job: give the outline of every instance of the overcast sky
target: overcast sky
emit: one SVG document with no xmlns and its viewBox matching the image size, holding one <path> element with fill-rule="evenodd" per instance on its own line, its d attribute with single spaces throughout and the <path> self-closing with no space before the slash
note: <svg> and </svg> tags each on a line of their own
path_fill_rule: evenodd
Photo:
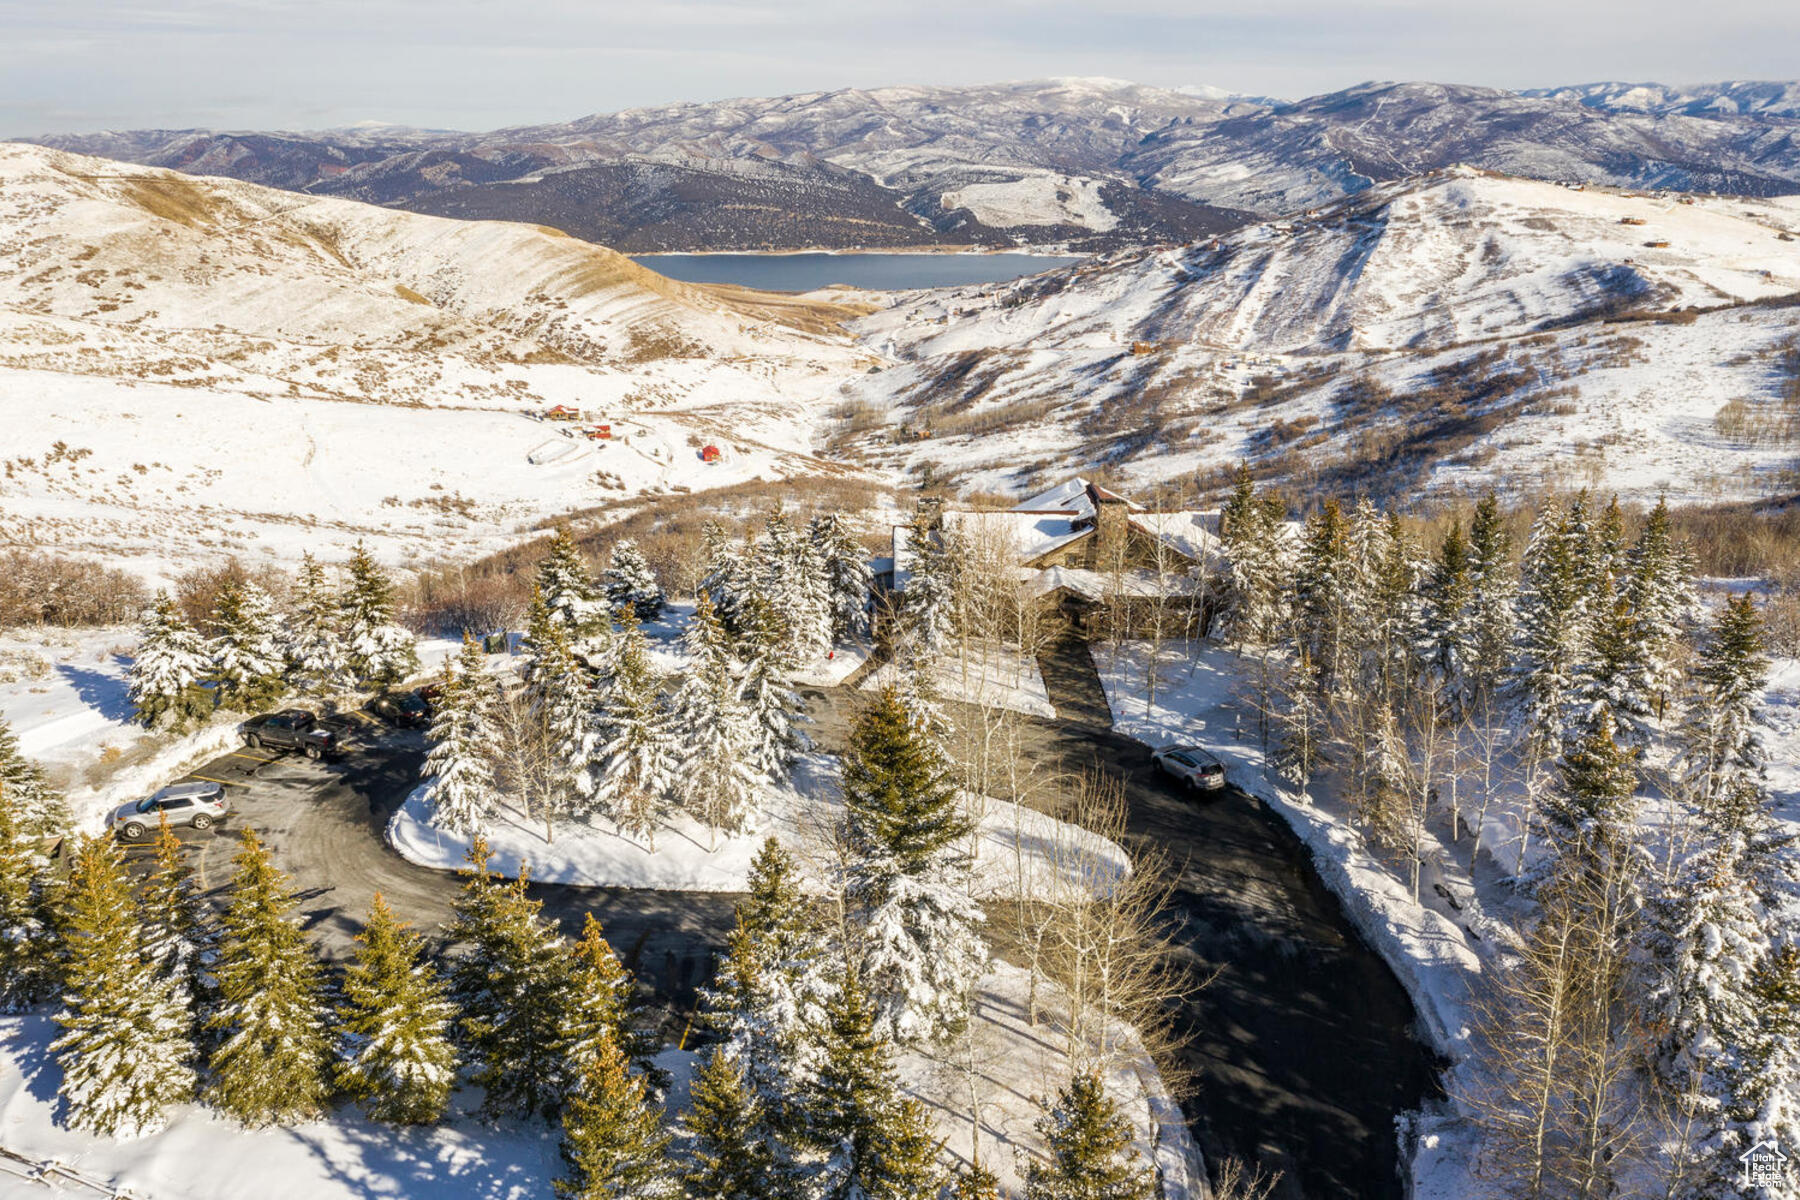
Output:
<svg viewBox="0 0 1800 1200">
<path fill-rule="evenodd" d="M 1122 0 L 890 0 L 633 0 L 0 0 L 0 135 L 140 127 L 319 128 L 376 120 L 440 128 L 485 129 L 667 102 L 901 83 L 969 83 L 1063 75 L 1106 75 L 1159 85 L 1208 84 L 1248 93 L 1301 97 L 1369 79 L 1426 79 L 1519 88 L 1610 79 L 1679 83 L 1800 76 L 1800 4 L 1790 0 L 1358 0 Z"/>
</svg>

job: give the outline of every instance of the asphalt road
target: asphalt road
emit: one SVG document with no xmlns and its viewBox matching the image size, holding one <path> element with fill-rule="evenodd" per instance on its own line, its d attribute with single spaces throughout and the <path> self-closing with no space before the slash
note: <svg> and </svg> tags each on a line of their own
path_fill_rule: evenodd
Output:
<svg viewBox="0 0 1800 1200">
<path fill-rule="evenodd" d="M 1058 720 L 1027 719 L 1028 755 L 1049 772 L 1076 772 L 1096 765 L 1126 780 L 1130 837 L 1167 855 L 1177 876 L 1170 910 L 1184 966 L 1214 982 L 1183 1000 L 1174 1016 L 1195 1091 L 1183 1104 L 1210 1163 L 1229 1155 L 1284 1171 L 1281 1200 L 1402 1197 L 1394 1118 L 1437 1092 L 1437 1065 L 1414 1036 L 1411 1002 L 1386 966 L 1363 942 L 1311 868 L 1303 848 L 1282 820 L 1244 792 L 1228 789 L 1196 802 L 1154 770 L 1146 747 L 1113 733 L 1099 682 L 1083 647 L 1064 643 L 1041 658 Z M 255 826 L 298 891 L 301 917 L 329 956 L 344 957 L 377 889 L 402 917 L 429 934 L 447 922 L 460 884 L 455 875 L 409 864 L 390 849 L 382 836 L 386 822 L 416 781 L 425 750 L 422 734 L 381 729 L 352 723 L 341 758 L 321 763 L 249 749 L 222 756 L 187 776 L 228 783 L 236 812 L 222 830 L 183 833 L 204 886 L 215 892 L 229 880 L 237 828 Z M 675 1033 L 684 1025 L 732 922 L 733 896 L 533 884 L 546 913 L 573 934 L 590 911 Z M 814 737 L 827 750 L 839 745 L 852 701 L 847 690 L 808 691 L 816 718 Z"/>
<path fill-rule="evenodd" d="M 206 832 L 180 830 L 203 888 L 217 896 L 229 882 L 240 829 L 252 826 L 270 847 L 275 862 L 289 877 L 298 898 L 298 916 L 328 958 L 347 958 L 377 890 L 400 917 L 430 935 L 448 924 L 462 882 L 457 875 L 409 864 L 388 846 L 382 833 L 388 820 L 417 782 L 426 746 L 421 732 L 388 730 L 365 720 L 346 722 L 343 754 L 321 763 L 264 749 L 241 749 L 207 763 L 183 778 L 225 782 L 234 811 L 225 825 Z M 571 935 L 578 934 L 588 912 L 601 922 L 607 939 L 669 1022 L 685 1023 L 696 999 L 695 989 L 709 977 L 713 956 L 732 927 L 735 896 L 533 883 L 529 894 L 543 902 L 543 912 Z M 141 859 L 148 850 L 134 847 L 128 855 Z"/>
</svg>

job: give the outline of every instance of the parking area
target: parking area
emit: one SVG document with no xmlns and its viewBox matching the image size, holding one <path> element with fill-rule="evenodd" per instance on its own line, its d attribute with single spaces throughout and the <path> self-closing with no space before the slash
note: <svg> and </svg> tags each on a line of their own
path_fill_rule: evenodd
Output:
<svg viewBox="0 0 1800 1200">
<path fill-rule="evenodd" d="M 417 784 L 427 745 L 422 731 L 390 728 L 366 714 L 356 713 L 325 722 L 340 743 L 338 753 L 317 762 L 297 753 L 239 747 L 170 782 L 206 782 L 224 785 L 232 810 L 226 822 L 209 830 L 177 829 L 200 886 L 222 904 L 242 828 L 254 828 L 294 888 L 299 919 L 329 959 L 347 959 L 375 894 L 380 893 L 400 917 L 431 937 L 450 922 L 462 881 L 455 875 L 409 864 L 389 848 L 383 835 L 388 819 Z M 592 912 L 623 961 L 672 1022 L 684 1022 L 732 925 L 733 896 L 533 884 L 530 893 L 570 936 L 579 933 L 585 916 Z M 142 870 L 151 856 L 150 839 L 125 845 L 128 860 Z"/>
</svg>

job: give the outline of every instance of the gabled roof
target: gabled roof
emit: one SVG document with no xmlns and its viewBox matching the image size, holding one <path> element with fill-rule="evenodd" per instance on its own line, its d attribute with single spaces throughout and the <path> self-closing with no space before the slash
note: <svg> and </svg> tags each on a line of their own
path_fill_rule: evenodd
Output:
<svg viewBox="0 0 1800 1200">
<path fill-rule="evenodd" d="M 1078 526 L 1076 517 L 1066 512 L 1011 511 L 985 512 L 947 511 L 942 515 L 945 528 L 969 538 L 981 540 L 993 539 L 1010 548 L 1022 562 L 1030 562 L 1090 533 L 1092 524 Z"/>
<path fill-rule="evenodd" d="M 1123 502 L 1133 511 L 1143 511 L 1141 506 L 1121 495 L 1094 484 L 1082 477 L 1075 477 L 1023 501 L 1013 507 L 1012 512 L 1061 512 L 1080 518 L 1091 518 L 1095 515 L 1097 502 L 1103 500 Z"/>
</svg>

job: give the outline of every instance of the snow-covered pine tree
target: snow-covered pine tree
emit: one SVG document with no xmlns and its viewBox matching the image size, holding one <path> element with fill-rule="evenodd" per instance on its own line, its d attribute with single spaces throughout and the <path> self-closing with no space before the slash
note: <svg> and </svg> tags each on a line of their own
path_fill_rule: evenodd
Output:
<svg viewBox="0 0 1800 1200">
<path fill-rule="evenodd" d="M 1075 1075 L 1059 1092 L 1055 1106 L 1036 1124 L 1048 1151 L 1048 1161 L 1031 1160 L 1027 1173 L 1026 1200 L 1157 1200 L 1160 1194 L 1153 1172 L 1134 1149 L 1134 1131 L 1108 1095 L 1097 1074 L 1086 1072 Z"/>
<path fill-rule="evenodd" d="M 1768 674 L 1762 620 L 1749 594 L 1727 598 L 1699 651 L 1691 678 L 1691 696 L 1680 732 L 1680 762 L 1688 788 L 1702 807 L 1715 803 L 1744 778 L 1760 788 L 1768 760 L 1758 727 L 1759 698 Z"/>
<path fill-rule="evenodd" d="M 11 811 L 21 837 L 34 838 L 53 835 L 68 829 L 71 819 L 66 800 L 60 791 L 52 785 L 39 765 L 22 753 L 16 736 L 4 716 L 0 716 L 0 802 Z"/>
<path fill-rule="evenodd" d="M 128 697 L 137 710 L 138 717 L 148 728 L 184 729 L 204 719 L 213 710 L 213 696 L 201 683 L 209 676 L 210 662 L 202 637 L 191 627 L 167 592 L 159 592 L 139 623 L 137 647 L 127 673 Z"/>
<path fill-rule="evenodd" d="M 322 566 L 308 553 L 303 555 L 292 598 L 292 613 L 284 648 L 289 682 L 298 690 L 318 695 L 326 695 L 346 688 L 350 683 L 347 653 L 340 625 L 341 606 Z"/>
<path fill-rule="evenodd" d="M 790 1150 L 772 1128 L 765 1105 L 748 1080 L 738 1059 L 725 1048 L 716 1048 L 694 1074 L 690 1087 L 690 1106 L 682 1121 L 690 1149 L 690 1162 L 684 1176 L 688 1196 L 695 1200 L 800 1200 L 804 1193 Z"/>
<path fill-rule="evenodd" d="M 59 1088 L 69 1127 L 107 1137 L 135 1137 L 162 1128 L 169 1108 L 193 1097 L 195 1048 L 191 1016 L 176 996 L 176 984 L 140 955 L 142 932 L 118 847 L 108 839 L 87 838 L 78 843 L 67 893 L 61 1013 L 56 1018 L 63 1032 L 49 1046 L 64 1074 Z"/>
<path fill-rule="evenodd" d="M 54 987 L 55 965 L 50 933 L 40 915 L 38 881 L 45 865 L 34 838 L 28 838 L 20 828 L 19 816 L 0 789 L 0 1012 L 18 1011 L 48 996 Z"/>
<path fill-rule="evenodd" d="M 476 833 L 464 858 L 462 890 L 452 905 L 454 916 L 447 930 L 448 942 L 463 949 L 451 958 L 448 965 L 449 997 L 461 1015 L 459 1030 L 472 1018 L 479 1024 L 491 1022 L 500 1008 L 487 951 L 499 944 L 503 896 L 507 883 L 491 871 L 492 853 L 484 835 Z"/>
<path fill-rule="evenodd" d="M 1617 742 L 1612 716 L 1603 709 L 1596 721 L 1568 746 L 1560 761 L 1561 787 L 1550 789 L 1540 803 L 1540 817 L 1557 859 L 1574 853 L 1582 856 L 1578 861 L 1605 858 L 1621 862 L 1629 854 L 1639 778 L 1631 754 Z"/>
<path fill-rule="evenodd" d="M 194 869 L 182 860 L 182 845 L 165 819 L 160 819 L 153 849 L 153 867 L 141 891 L 140 904 L 144 934 L 143 956 L 165 977 L 175 981 L 177 997 L 198 1029 L 211 1018 L 217 1007 L 218 926 L 214 910 L 194 881 Z"/>
<path fill-rule="evenodd" d="M 1336 499 L 1329 498 L 1306 520 L 1294 576 L 1294 624 L 1297 644 L 1312 662 L 1324 689 L 1336 688 L 1344 677 L 1346 650 L 1350 646 L 1364 595 L 1356 562 L 1351 553 L 1348 528 Z"/>
<path fill-rule="evenodd" d="M 735 835 L 755 826 L 759 775 L 752 757 L 755 739 L 751 715 L 734 674 L 727 633 L 717 618 L 708 597 L 701 595 L 685 639 L 689 662 L 673 697 L 671 719 L 673 742 L 681 751 L 674 790 L 684 810 L 707 827 L 711 839 L 720 831 Z"/>
<path fill-rule="evenodd" d="M 600 589 L 593 579 L 567 526 L 559 526 L 552 537 L 549 551 L 538 567 L 536 586 L 552 616 L 570 632 L 572 642 L 579 644 L 581 640 L 604 632 L 610 628 L 610 614 Z"/>
<path fill-rule="evenodd" d="M 1523 714 L 1525 743 L 1530 753 L 1539 758 L 1554 757 L 1563 743 L 1580 664 L 1586 652 L 1589 617 L 1583 569 L 1588 539 L 1585 526 L 1551 500 L 1540 510 L 1522 560 L 1522 584 L 1517 618 L 1518 650 L 1512 680 Z"/>
<path fill-rule="evenodd" d="M 342 1058 L 337 1071 L 340 1085 L 374 1120 L 397 1125 L 429 1124 L 439 1120 L 447 1108 L 456 1073 L 456 1053 L 448 1035 L 457 1010 L 446 998 L 446 986 L 424 957 L 421 938 L 397 918 L 378 891 L 358 941 L 357 959 L 345 973 L 340 1019 Z"/>
<path fill-rule="evenodd" d="M 978 1161 L 968 1163 L 957 1171 L 950 1185 L 949 1200 L 1003 1200 L 997 1175 Z"/>
<path fill-rule="evenodd" d="M 582 936 L 569 950 L 565 1007 L 560 1019 L 561 1057 L 569 1087 L 576 1087 L 584 1071 L 598 1058 L 601 1039 L 611 1039 L 625 1054 L 636 1069 L 660 1088 L 667 1085 L 663 1074 L 651 1061 L 661 1048 L 655 1036 L 638 1028 L 634 1022 L 633 981 L 604 937 L 600 923 L 590 913 L 585 916 Z"/>
<path fill-rule="evenodd" d="M 1636 753 L 1648 747 L 1653 717 L 1652 699 L 1642 688 L 1643 677 L 1639 623 L 1628 599 L 1620 595 L 1591 617 L 1584 657 L 1577 672 L 1570 735 L 1578 738 L 1597 724 L 1603 712 L 1611 717 L 1618 740 Z"/>
<path fill-rule="evenodd" d="M 833 628 L 833 603 L 827 564 L 819 547 L 806 538 L 795 538 L 779 577 L 770 580 L 765 590 L 784 613 L 789 634 L 788 651 L 794 662 L 803 663 L 820 659 L 831 648 Z"/>
<path fill-rule="evenodd" d="M 1769 1141 L 1786 1148 L 1800 1145 L 1800 944 L 1790 938 L 1767 955 L 1756 971 L 1753 982 L 1759 1020 L 1757 1036 L 1742 1057 L 1734 1081 L 1733 1102 L 1727 1113 L 1736 1146 L 1746 1149 Z M 1790 1185 L 1787 1195 L 1747 1197 L 1743 1200 L 1793 1200 L 1798 1190 Z"/>
<path fill-rule="evenodd" d="M 1221 536 L 1228 562 L 1229 595 L 1224 626 L 1241 645 L 1270 646 L 1284 632 L 1291 569 L 1282 527 L 1286 512 L 1278 499 L 1266 493 L 1259 494 L 1247 464 L 1240 462 L 1235 476 L 1233 495 L 1221 513 Z"/>
<path fill-rule="evenodd" d="M 1380 514 L 1380 533 L 1372 538 L 1375 553 L 1363 582 L 1364 604 L 1371 620 L 1360 635 L 1364 677 L 1386 697 L 1397 699 L 1402 688 L 1416 678 L 1422 653 L 1428 644 L 1423 582 L 1430 568 L 1422 549 L 1397 513 Z"/>
<path fill-rule="evenodd" d="M 415 637 L 395 622 L 393 586 L 386 573 L 359 540 L 346 567 L 348 578 L 342 597 L 341 627 L 348 669 L 353 678 L 365 686 L 389 687 L 418 669 Z"/>
<path fill-rule="evenodd" d="M 900 616 L 909 637 L 922 657 L 934 658 L 948 646 L 953 637 L 958 576 L 965 558 L 953 532 L 942 527 L 934 511 L 921 506 L 912 519 L 905 542 L 907 575 L 901 587 Z"/>
<path fill-rule="evenodd" d="M 1684 645 L 1700 608 L 1694 586 L 1691 556 L 1676 542 L 1666 501 L 1660 497 L 1626 559 L 1621 588 L 1637 619 L 1639 651 L 1637 686 L 1649 697 L 1658 722 L 1664 720 L 1682 682 Z"/>
<path fill-rule="evenodd" d="M 755 590 L 744 601 L 741 620 L 744 665 L 739 690 L 747 710 L 751 735 L 750 763 L 757 770 L 777 780 L 784 779 L 796 756 L 810 748 L 810 742 L 799 726 L 806 721 L 804 703 L 791 682 L 784 647 L 786 636 L 785 623 L 766 595 Z"/>
<path fill-rule="evenodd" d="M 621 539 L 612 547 L 609 564 L 602 576 L 601 587 L 614 613 L 620 614 L 629 607 L 639 622 L 656 620 L 666 604 L 663 591 L 645 557 L 633 539 Z"/>
<path fill-rule="evenodd" d="M 833 987 L 817 968 L 826 954 L 800 886 L 793 857 L 772 837 L 766 840 L 752 863 L 747 883 L 748 896 L 736 906 L 737 926 L 730 936 L 712 987 L 703 991 L 704 1019 L 740 1064 L 776 1127 L 791 1139 L 801 1137 L 807 1122 L 803 1099 L 817 1071 L 817 1050 L 810 1032 L 823 1025 L 825 1003 Z"/>
<path fill-rule="evenodd" d="M 655 830 L 662 821 L 671 787 L 675 786 L 678 750 L 671 735 L 664 699 L 649 660 L 644 638 L 631 607 L 623 610 L 612 679 L 601 698 L 603 737 L 598 750 L 599 771 L 595 803 L 623 832 L 655 849 Z"/>
<path fill-rule="evenodd" d="M 821 1065 L 808 1100 L 812 1142 L 827 1154 L 813 1186 L 824 1200 L 905 1200 L 936 1194 L 940 1183 L 928 1122 L 916 1101 L 901 1100 L 894 1077 L 890 1043 L 879 1028 L 875 1006 L 852 965 L 827 1006 L 826 1020 L 820 1033 Z"/>
<path fill-rule="evenodd" d="M 545 1115 L 553 1112 L 561 1098 L 563 1071 L 563 1019 L 569 1003 L 569 954 L 562 937 L 541 915 L 541 902 L 528 897 L 524 875 L 511 885 L 498 888 L 485 898 L 490 904 L 484 920 L 472 930 L 478 938 L 466 951 L 477 958 L 486 977 L 471 989 L 468 974 L 458 974 L 458 994 L 473 992 L 475 1003 L 464 1002 L 460 1030 L 473 1069 L 472 1080 L 485 1091 L 484 1109 L 493 1114 Z"/>
<path fill-rule="evenodd" d="M 1496 697 L 1508 670 L 1515 636 L 1516 618 L 1514 605 L 1517 586 L 1511 559 L 1511 540 L 1495 495 L 1490 492 L 1477 504 L 1470 528 L 1469 543 L 1470 600 L 1469 617 L 1472 639 L 1466 668 L 1469 703 L 1482 706 Z"/>
<path fill-rule="evenodd" d="M 330 1094 L 330 1040 L 321 964 L 304 934 L 288 915 L 296 903 L 285 879 L 252 829 L 244 830 L 224 918 L 218 969 L 219 1008 L 208 1024 L 223 1037 L 210 1058 L 207 1097 L 214 1106 L 250 1126 L 314 1119 L 323 1111 Z"/>
<path fill-rule="evenodd" d="M 816 515 L 808 526 L 808 540 L 817 550 L 824 564 L 833 640 L 841 643 L 868 637 L 873 577 L 865 550 L 852 535 L 848 524 L 839 512 Z"/>
<path fill-rule="evenodd" d="M 1425 618 L 1427 634 L 1423 657 L 1427 668 L 1462 705 L 1469 700 L 1476 636 L 1473 611 L 1474 583 L 1468 543 L 1457 519 L 1443 539 L 1425 589 Z"/>
<path fill-rule="evenodd" d="M 286 690 L 285 661 L 281 644 L 281 632 L 273 603 L 268 594 L 252 582 L 227 579 L 214 604 L 213 623 L 218 632 L 210 643 L 211 665 L 210 677 L 217 682 L 222 703 L 240 711 L 259 712 L 271 706 Z"/>
<path fill-rule="evenodd" d="M 595 692 L 591 675 L 576 659 L 566 626 L 552 616 L 539 591 L 534 593 L 527 626 L 526 690 L 536 719 L 542 723 L 562 786 L 550 800 L 553 812 L 592 812 L 596 782 L 594 769 L 600 734 L 595 711 Z"/>
<path fill-rule="evenodd" d="M 968 993 L 986 968 L 987 948 L 978 930 L 986 918 L 968 891 L 968 859 L 960 844 L 970 832 L 947 761 L 924 732 L 917 728 L 895 690 L 888 686 L 859 714 L 851 730 L 842 773 L 847 838 L 852 857 L 846 871 L 845 890 L 855 932 L 857 973 L 872 996 L 882 1036 L 908 1043 L 947 1036 L 966 1021 Z"/>
<path fill-rule="evenodd" d="M 479 645 L 467 634 L 455 668 L 448 661 L 428 733 L 430 745 L 421 773 L 427 785 L 424 797 L 433 825 L 458 833 L 481 829 L 499 798 L 493 763 L 500 741 L 494 714 L 495 695 Z"/>
<path fill-rule="evenodd" d="M 708 596 L 724 626 L 734 634 L 738 633 L 742 602 L 752 589 L 753 573 L 744 542 L 730 537 L 716 522 L 708 521 L 703 530 L 703 571 L 699 590 Z"/>
<path fill-rule="evenodd" d="M 554 1182 L 555 1194 L 565 1200 L 677 1200 L 682 1191 L 668 1160 L 669 1133 L 662 1125 L 662 1110 L 650 1096 L 644 1079 L 628 1069 L 624 1052 L 610 1039 L 602 1039 L 563 1109 L 563 1153 L 569 1176 Z"/>
</svg>

